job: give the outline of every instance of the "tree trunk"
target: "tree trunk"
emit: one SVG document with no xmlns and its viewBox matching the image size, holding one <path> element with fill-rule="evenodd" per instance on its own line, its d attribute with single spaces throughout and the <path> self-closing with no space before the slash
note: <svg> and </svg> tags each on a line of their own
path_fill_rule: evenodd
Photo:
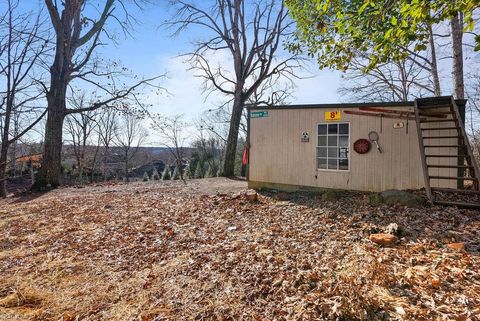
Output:
<svg viewBox="0 0 480 321">
<path fill-rule="evenodd" d="M 90 176 L 89 177 L 91 185 L 94 181 L 94 174 L 96 169 L 97 163 L 97 158 L 100 146 L 99 147 L 100 143 L 101 142 L 97 142 L 97 144 L 94 155 L 92 162 L 92 171 Z"/>
<path fill-rule="evenodd" d="M 64 34 L 57 34 L 56 50 L 54 62 L 50 68 L 50 88 L 46 95 L 47 97 L 47 110 L 48 110 L 44 140 L 44 147 L 42 163 L 35 182 L 32 188 L 36 190 L 43 190 L 60 186 L 61 160 L 63 124 L 66 114 L 66 93 L 71 71 L 70 70 L 71 59 L 68 59 L 71 52 L 64 52 L 68 47 Z M 70 30 L 65 30 L 66 34 Z"/>
<path fill-rule="evenodd" d="M 1 140 L 0 157 L 0 198 L 5 198 L 7 195 L 6 185 L 7 163 L 9 143 L 9 131 L 10 127 L 11 117 L 13 106 L 13 98 L 10 93 L 7 93 L 6 110 L 4 120 L 2 136 Z M 7 87 L 10 88 L 10 83 Z"/>
<path fill-rule="evenodd" d="M 106 145 L 105 144 L 103 158 L 102 160 L 103 164 L 103 178 L 106 183 L 107 180 L 107 167 L 108 157 L 109 147 Z"/>
<path fill-rule="evenodd" d="M 126 152 L 125 159 L 125 182 L 129 183 L 127 182 L 131 181 L 129 179 L 129 165 L 128 152 Z"/>
<path fill-rule="evenodd" d="M 6 178 L 7 160 L 8 148 L 7 143 L 1 145 L 0 154 L 0 198 L 5 198 L 7 195 L 6 182 Z"/>
<path fill-rule="evenodd" d="M 463 17 L 461 12 L 457 12 L 452 16 L 451 21 L 452 44 L 453 54 L 453 66 L 452 71 L 454 91 L 454 95 L 456 99 L 464 99 L 464 83 L 463 60 L 463 50 L 462 46 L 463 36 Z"/>
<path fill-rule="evenodd" d="M 13 176 L 17 178 L 17 168 L 16 164 L 17 152 L 17 140 L 14 141 L 10 143 L 8 147 L 8 151 L 9 157 L 8 157 L 11 161 L 11 166 L 13 170 Z M 14 132 L 13 136 L 15 137 L 19 134 L 19 130 L 18 128 L 19 124 L 18 115 L 14 115 Z"/>
<path fill-rule="evenodd" d="M 229 134 L 227 140 L 224 165 L 224 177 L 234 177 L 235 162 L 237 149 L 237 145 L 239 130 L 244 104 L 242 93 L 235 95 L 230 122 Z"/>
<path fill-rule="evenodd" d="M 180 160 L 180 157 L 177 153 L 177 157 L 176 164 L 178 165 L 176 165 L 179 172 L 180 178 L 183 182 L 184 181 L 184 177 L 183 173 L 182 164 Z"/>
<path fill-rule="evenodd" d="M 33 163 L 34 162 L 30 161 L 29 166 L 30 173 L 31 177 L 31 184 L 34 185 L 35 181 L 35 175 Z"/>
<path fill-rule="evenodd" d="M 42 164 L 33 188 L 36 189 L 42 190 L 46 188 L 55 188 L 60 186 L 61 162 L 62 140 L 62 134 L 64 117 L 65 115 L 63 110 L 58 110 L 59 108 L 49 106 L 49 111 L 46 124 L 44 148 Z"/>
<path fill-rule="evenodd" d="M 79 184 L 82 185 L 83 185 L 83 165 L 79 165 Z"/>
<path fill-rule="evenodd" d="M 401 88 L 402 88 L 401 93 L 402 97 L 402 101 L 408 101 L 409 95 L 408 81 L 408 77 L 406 74 L 405 63 L 404 61 L 397 64 L 400 72 Z"/>
<path fill-rule="evenodd" d="M 438 68 L 436 55 L 436 51 L 433 32 L 431 23 L 428 27 L 429 29 L 429 40 L 431 55 L 431 74 L 433 83 L 434 91 L 435 96 L 441 96 L 441 89 L 439 76 L 438 72 Z"/>
</svg>

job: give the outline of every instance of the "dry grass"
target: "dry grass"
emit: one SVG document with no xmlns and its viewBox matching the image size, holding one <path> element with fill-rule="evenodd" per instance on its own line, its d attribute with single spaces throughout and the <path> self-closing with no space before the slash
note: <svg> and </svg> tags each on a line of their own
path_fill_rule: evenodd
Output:
<svg viewBox="0 0 480 321">
<path fill-rule="evenodd" d="M 242 189 L 243 183 L 220 180 L 198 180 L 188 185 L 153 183 L 92 187 L 81 189 L 62 189 L 32 199 L 18 198 L 3 202 L 0 211 L 0 320 L 241 320 L 480 320 L 479 236 L 480 216 L 479 212 L 437 207 L 414 209 L 389 207 L 371 208 L 362 194 L 349 194 L 335 202 L 325 202 L 315 195 L 299 194 L 263 194 L 257 203 L 250 203 L 243 196 L 234 194 Z M 382 229 L 391 222 L 397 222 L 405 232 L 399 244 L 392 248 L 381 248 L 367 240 L 370 232 Z M 445 245 L 454 241 L 467 243 L 467 252 L 449 250 Z"/>
<path fill-rule="evenodd" d="M 21 307 L 25 307 L 34 308 L 40 305 L 42 301 L 42 295 L 37 293 L 30 290 L 18 290 L 4 297 L 0 301 L 0 307 L 7 308 Z"/>
</svg>

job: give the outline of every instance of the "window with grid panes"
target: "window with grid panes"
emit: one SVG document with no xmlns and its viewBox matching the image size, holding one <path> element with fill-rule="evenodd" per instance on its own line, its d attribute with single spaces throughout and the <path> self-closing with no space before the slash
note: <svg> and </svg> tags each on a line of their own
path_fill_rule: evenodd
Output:
<svg viewBox="0 0 480 321">
<path fill-rule="evenodd" d="M 317 169 L 340 170 L 349 170 L 349 123 L 329 123 L 327 124 L 318 124 L 317 151 Z"/>
</svg>

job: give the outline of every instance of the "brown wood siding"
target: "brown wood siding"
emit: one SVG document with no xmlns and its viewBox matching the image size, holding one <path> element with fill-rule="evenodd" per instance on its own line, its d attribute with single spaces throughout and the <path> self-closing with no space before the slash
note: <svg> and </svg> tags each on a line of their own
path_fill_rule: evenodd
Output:
<svg viewBox="0 0 480 321">
<path fill-rule="evenodd" d="M 407 120 L 401 120 L 344 114 L 345 109 L 334 109 L 342 112 L 341 122 L 350 122 L 350 158 L 349 171 L 338 171 L 316 170 L 317 123 L 324 123 L 324 113 L 329 109 L 290 109 L 268 110 L 268 117 L 250 119 L 250 181 L 344 189 L 371 191 L 381 191 L 389 189 L 416 189 L 424 187 L 422 170 L 415 124 L 413 120 L 408 121 L 408 135 L 406 132 Z M 368 133 L 373 130 L 379 133 L 379 143 L 384 151 L 381 155 L 373 145 L 369 153 L 360 155 L 353 151 L 353 142 L 360 138 L 368 138 Z M 431 175 L 456 176 L 456 169 L 431 169 Z M 429 159 L 430 164 L 456 164 L 457 158 Z M 449 153 L 456 154 L 456 148 L 442 149 L 435 148 L 427 150 L 427 154 Z M 435 181 L 431 186 L 456 187 L 456 181 Z M 455 131 L 428 131 L 429 136 L 455 135 Z M 432 140 L 427 144 L 455 144 L 455 139 L 449 140 Z M 301 142 L 301 134 L 306 131 L 311 136 L 308 143 Z M 400 121 L 404 122 L 404 128 L 394 129 L 393 124 Z M 447 126 L 443 124 L 424 124 L 425 127 Z M 397 109 L 405 111 L 409 108 L 403 107 Z M 383 121 L 382 133 L 379 129 Z M 347 110 L 359 110 L 353 108 Z"/>
</svg>

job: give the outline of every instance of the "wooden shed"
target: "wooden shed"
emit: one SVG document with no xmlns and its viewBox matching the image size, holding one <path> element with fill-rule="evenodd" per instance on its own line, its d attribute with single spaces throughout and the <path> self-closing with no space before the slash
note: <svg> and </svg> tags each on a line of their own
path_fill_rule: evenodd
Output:
<svg viewBox="0 0 480 321">
<path fill-rule="evenodd" d="M 377 192 L 392 189 L 419 189 L 424 187 L 435 188 L 457 189 L 464 183 L 464 179 L 457 179 L 471 166 L 465 165 L 464 151 L 459 148 L 460 131 L 464 130 L 463 125 L 465 101 L 455 101 L 449 97 L 442 97 L 444 101 L 436 101 L 433 107 L 419 107 L 420 102 L 384 103 L 378 102 L 370 103 L 291 105 L 249 108 L 249 131 L 248 135 L 249 159 L 248 181 L 250 188 L 271 188 L 283 190 L 309 190 L 326 188 Z M 379 136 L 377 141 L 371 140 L 375 133 Z M 454 106 L 447 105 L 449 98 Z"/>
</svg>

